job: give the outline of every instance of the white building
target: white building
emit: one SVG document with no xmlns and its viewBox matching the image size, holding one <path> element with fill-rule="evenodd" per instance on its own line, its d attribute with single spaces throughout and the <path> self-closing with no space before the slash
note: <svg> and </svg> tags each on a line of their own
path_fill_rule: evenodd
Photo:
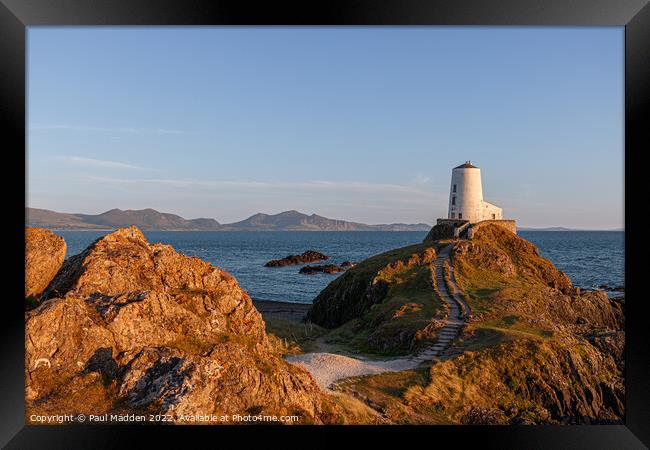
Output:
<svg viewBox="0 0 650 450">
<path fill-rule="evenodd" d="M 480 169 L 467 161 L 466 163 L 454 168 L 452 172 L 449 205 L 448 219 L 461 220 L 468 220 L 471 224 L 485 220 L 502 220 L 502 209 L 488 202 L 483 200 L 482 187 Z"/>
</svg>

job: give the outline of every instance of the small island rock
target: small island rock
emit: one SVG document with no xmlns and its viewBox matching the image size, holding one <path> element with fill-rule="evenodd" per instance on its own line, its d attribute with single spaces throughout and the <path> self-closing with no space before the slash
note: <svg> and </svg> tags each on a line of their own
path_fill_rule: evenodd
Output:
<svg viewBox="0 0 650 450">
<path fill-rule="evenodd" d="M 334 264 L 328 264 L 324 265 L 312 265 L 314 266 L 309 265 L 305 266 L 300 269 L 299 273 L 306 274 L 327 273 L 331 274 L 332 273 L 337 273 L 346 271 L 341 267 Z"/>
<path fill-rule="evenodd" d="M 277 259 L 269 261 L 264 265 L 267 267 L 281 267 L 291 265 L 295 265 L 316 262 L 324 260 L 329 259 L 329 257 L 319 252 L 311 250 L 309 250 L 299 255 L 289 255 L 281 259 Z"/>
</svg>

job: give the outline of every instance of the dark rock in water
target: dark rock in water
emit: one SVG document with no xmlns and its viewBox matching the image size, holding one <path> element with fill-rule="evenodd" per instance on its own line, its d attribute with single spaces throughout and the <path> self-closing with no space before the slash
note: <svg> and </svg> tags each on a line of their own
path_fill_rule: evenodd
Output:
<svg viewBox="0 0 650 450">
<path fill-rule="evenodd" d="M 357 264 L 350 261 L 343 261 L 345 262 L 341 263 L 340 267 L 346 268 L 350 268 L 355 266 Z"/>
<path fill-rule="evenodd" d="M 329 264 L 325 265 L 316 265 L 312 266 L 308 265 L 301 268 L 299 273 L 305 274 L 328 273 L 330 274 L 335 273 L 343 272 L 346 270 L 341 267 L 334 264 Z"/>
<path fill-rule="evenodd" d="M 264 267 L 281 267 L 291 265 L 295 265 L 316 262 L 324 260 L 329 259 L 329 257 L 319 252 L 311 250 L 309 250 L 299 255 L 289 255 L 284 258 L 280 259 L 272 260 L 266 263 Z"/>
<path fill-rule="evenodd" d="M 168 245 L 149 244 L 139 229 L 133 227 L 118 230 L 97 240 L 81 253 L 67 259 L 48 288 L 48 295 L 41 305 L 27 313 L 25 326 L 26 340 L 25 370 L 27 409 L 31 414 L 72 410 L 81 413 L 114 413 L 117 405 L 131 411 L 142 407 L 161 414 L 169 414 L 176 422 L 183 414 L 235 414 L 261 405 L 264 414 L 299 414 L 304 421 L 319 423 L 323 421 L 322 397 L 317 385 L 306 371 L 286 363 L 277 352 L 265 331 L 265 324 L 249 297 L 230 274 L 197 258 L 182 255 Z"/>
<path fill-rule="evenodd" d="M 60 269 L 64 261 L 66 252 L 66 244 L 63 238 L 46 229 L 32 228 L 26 228 L 25 233 L 25 297 L 32 296 L 37 297 L 44 291 Z"/>
</svg>

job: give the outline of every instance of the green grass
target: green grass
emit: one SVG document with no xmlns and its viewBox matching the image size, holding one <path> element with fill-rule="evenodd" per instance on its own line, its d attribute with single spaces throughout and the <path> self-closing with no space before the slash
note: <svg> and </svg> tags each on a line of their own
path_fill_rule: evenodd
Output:
<svg viewBox="0 0 650 450">
<path fill-rule="evenodd" d="M 385 355 L 396 355 L 409 353 L 419 347 L 426 345 L 429 341 L 423 340 L 414 344 L 400 341 L 400 335 L 413 335 L 425 327 L 436 314 L 443 309 L 443 304 L 434 292 L 431 283 L 431 272 L 428 265 L 421 266 L 405 266 L 384 275 L 390 284 L 385 299 L 374 306 L 360 318 L 349 322 L 329 333 L 326 338 L 327 343 L 347 345 L 353 353 Z"/>
<path fill-rule="evenodd" d="M 315 350 L 317 339 L 326 334 L 328 330 L 312 323 L 307 323 L 292 321 L 268 316 L 265 320 L 267 334 L 277 350 L 282 354 L 298 354 Z"/>
<path fill-rule="evenodd" d="M 337 391 L 356 393 L 366 404 L 381 412 L 384 417 L 392 424 L 420 424 L 447 423 L 445 419 L 437 416 L 437 411 L 416 411 L 410 407 L 403 397 L 406 392 L 416 386 L 422 388 L 426 387 L 430 382 L 428 368 L 417 369 L 398 372 L 390 372 L 374 375 L 349 378 L 341 381 L 334 386 Z"/>
<path fill-rule="evenodd" d="M 521 321 L 519 316 L 514 315 L 510 315 L 483 322 L 476 325 L 479 328 L 491 329 L 508 333 L 523 334 L 538 338 L 546 339 L 553 336 L 553 332 L 549 330 L 546 330 L 531 326 L 524 321 Z"/>
<path fill-rule="evenodd" d="M 391 250 L 369 258 L 356 266 L 348 270 L 348 273 L 352 273 L 358 276 L 364 276 L 369 278 L 373 277 L 381 270 L 390 264 L 400 261 L 407 261 L 413 254 L 420 254 L 430 248 L 438 251 L 440 245 L 432 243 L 421 243 Z"/>
</svg>

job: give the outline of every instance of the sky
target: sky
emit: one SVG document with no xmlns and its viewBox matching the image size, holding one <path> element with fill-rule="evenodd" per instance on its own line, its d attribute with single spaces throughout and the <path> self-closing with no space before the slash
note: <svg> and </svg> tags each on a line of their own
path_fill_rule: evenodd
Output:
<svg viewBox="0 0 650 450">
<path fill-rule="evenodd" d="M 28 206 L 72 213 L 100 213 L 113 208 L 134 209 L 152 208 L 190 218 L 209 217 L 225 223 L 241 220 L 257 212 L 272 214 L 289 210 L 366 223 L 431 223 L 447 214 L 451 169 L 467 160 L 481 168 L 484 199 L 503 208 L 504 217 L 517 219 L 519 226 L 603 229 L 623 227 L 624 105 L 624 32 L 622 27 L 561 28 L 547 27 L 143 27 L 28 28 L 28 122 L 27 189 Z"/>
</svg>

